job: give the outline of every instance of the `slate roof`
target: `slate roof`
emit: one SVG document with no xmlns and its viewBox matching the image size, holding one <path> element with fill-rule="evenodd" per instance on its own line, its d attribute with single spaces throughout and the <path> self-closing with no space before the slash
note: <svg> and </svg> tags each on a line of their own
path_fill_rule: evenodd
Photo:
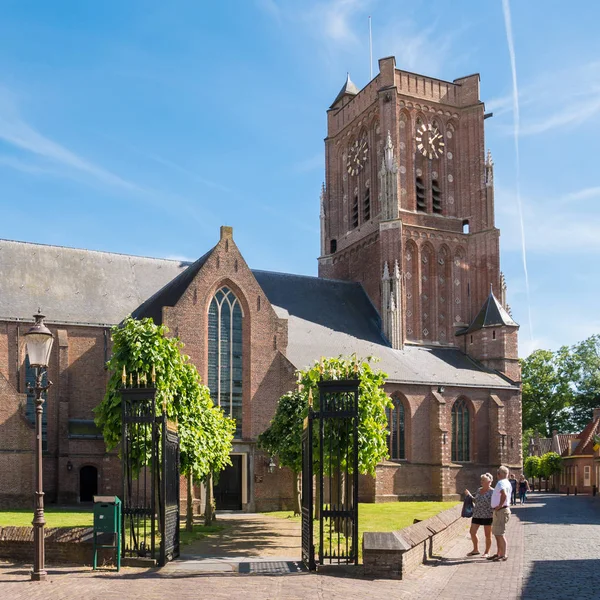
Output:
<svg viewBox="0 0 600 600">
<path fill-rule="evenodd" d="M 468 328 L 460 333 L 465 334 L 487 327 L 509 326 L 518 327 L 518 325 L 510 316 L 491 292 L 481 309 L 473 321 Z"/>
<path fill-rule="evenodd" d="M 49 322 L 114 325 L 130 314 L 160 318 L 160 307 L 174 305 L 213 250 L 193 263 L 0 240 L 0 320 L 30 319 L 39 306 L 47 313 Z M 380 359 L 378 367 L 387 373 L 391 382 L 492 388 L 512 388 L 515 384 L 496 372 L 487 369 L 457 349 L 408 345 L 402 350 L 393 350 L 381 332 L 380 316 L 359 283 L 255 270 L 254 275 L 279 317 L 288 319 L 288 348 L 285 356 L 298 368 L 304 368 L 323 356 L 335 356 L 355 353 L 360 357 L 374 356 Z"/>
<path fill-rule="evenodd" d="M 337 103 L 340 100 L 345 96 L 348 95 L 354 96 L 358 94 L 359 90 L 355 84 L 351 80 L 348 72 L 346 81 L 331 106 L 332 109 Z"/>
<path fill-rule="evenodd" d="M 48 317 L 48 322 L 73 323 L 86 323 L 98 325 L 113 325 L 118 323 L 158 290 L 175 278 L 189 266 L 188 262 L 132 256 L 128 255 L 30 243 L 0 240 L 0 319 L 19 319 L 31 321 L 39 306 Z"/>
</svg>

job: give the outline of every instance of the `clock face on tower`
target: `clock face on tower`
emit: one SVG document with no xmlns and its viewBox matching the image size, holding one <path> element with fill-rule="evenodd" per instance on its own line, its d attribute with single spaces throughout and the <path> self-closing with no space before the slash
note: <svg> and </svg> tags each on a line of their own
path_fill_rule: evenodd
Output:
<svg viewBox="0 0 600 600">
<path fill-rule="evenodd" d="M 417 129 L 416 136 L 417 150 L 425 157 L 430 159 L 437 158 L 443 154 L 445 145 L 442 135 L 436 127 L 429 124 L 421 124 Z"/>
<path fill-rule="evenodd" d="M 368 145 L 366 139 L 364 138 L 361 140 L 356 140 L 349 149 L 347 161 L 347 170 L 349 174 L 353 176 L 358 174 L 363 169 L 368 157 Z"/>
</svg>

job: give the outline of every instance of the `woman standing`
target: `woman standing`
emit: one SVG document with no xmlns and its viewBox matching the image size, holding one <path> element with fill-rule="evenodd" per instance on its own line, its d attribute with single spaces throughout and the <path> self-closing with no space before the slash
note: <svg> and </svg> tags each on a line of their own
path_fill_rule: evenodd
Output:
<svg viewBox="0 0 600 600">
<path fill-rule="evenodd" d="M 477 533 L 480 526 L 484 526 L 484 531 L 486 542 L 484 558 L 489 556 L 492 540 L 492 527 L 493 510 L 491 507 L 491 499 L 493 492 L 491 484 L 493 478 L 490 473 L 481 474 L 481 486 L 473 497 L 468 488 L 464 493 L 474 499 L 474 508 L 470 533 L 473 545 L 473 550 L 466 556 L 475 556 L 480 554 L 478 550 L 478 540 Z"/>
<path fill-rule="evenodd" d="M 518 483 L 520 503 L 524 504 L 527 498 L 527 493 L 531 490 L 527 479 L 525 479 L 524 475 L 520 475 L 519 484 Z"/>
</svg>

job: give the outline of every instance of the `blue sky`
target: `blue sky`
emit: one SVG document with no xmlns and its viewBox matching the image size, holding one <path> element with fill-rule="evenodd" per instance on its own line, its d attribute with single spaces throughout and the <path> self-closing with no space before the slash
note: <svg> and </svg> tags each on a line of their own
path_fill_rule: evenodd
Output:
<svg viewBox="0 0 600 600">
<path fill-rule="evenodd" d="M 597 142 L 600 129 L 600 41 L 596 29 L 600 6 L 584 2 L 534 1 L 510 3 L 519 99 L 520 193 L 524 218 L 530 291 L 528 304 L 521 249 L 514 136 L 513 84 L 502 2 L 413 0 L 224 0 L 220 2 L 134 0 L 93 2 L 3 1 L 0 30 L 0 237 L 151 256 L 196 259 L 217 241 L 219 224 L 227 224 L 251 267 L 316 275 L 319 247 L 318 200 L 323 174 L 323 139 L 326 133 L 326 110 L 344 82 L 347 70 L 360 88 L 369 81 L 368 15 L 373 16 L 373 58 L 395 55 L 400 68 L 450 80 L 479 71 L 483 98 L 494 117 L 486 121 L 486 142 L 495 160 L 497 226 L 501 228 L 502 263 L 514 317 L 521 325 L 521 355 L 537 347 L 555 349 L 600 331 L 598 315 L 600 224 Z"/>
</svg>

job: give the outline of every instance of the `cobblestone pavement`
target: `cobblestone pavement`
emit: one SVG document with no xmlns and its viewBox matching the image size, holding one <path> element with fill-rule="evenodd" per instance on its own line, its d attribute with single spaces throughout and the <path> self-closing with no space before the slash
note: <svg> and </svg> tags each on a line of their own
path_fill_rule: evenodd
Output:
<svg viewBox="0 0 600 600">
<path fill-rule="evenodd" d="M 530 504 L 516 508 L 508 526 L 509 561 L 493 563 L 480 558 L 466 558 L 471 546 L 466 530 L 430 564 L 422 566 L 404 580 L 376 580 L 332 572 L 316 574 L 267 575 L 211 574 L 175 563 L 170 568 L 157 571 L 127 568 L 117 574 L 113 571 L 91 573 L 89 568 L 50 568 L 48 581 L 39 583 L 28 581 L 28 567 L 0 563 L 0 600 L 72 599 L 91 600 L 162 599 L 169 597 L 184 600 L 204 597 L 251 600 L 322 598 L 332 599 L 415 600 L 478 600 L 498 595 L 500 584 L 502 600 L 515 600 L 600 598 L 600 499 L 580 496 L 567 498 L 549 494 L 532 495 Z M 275 556 L 268 557 L 275 563 Z M 251 561 L 259 557 L 247 557 Z"/>
<path fill-rule="evenodd" d="M 535 494 L 535 503 L 524 506 L 519 514 L 523 523 L 524 537 L 523 600 L 600 599 L 600 497 L 581 496 L 569 497 L 550 494 Z"/>
</svg>

